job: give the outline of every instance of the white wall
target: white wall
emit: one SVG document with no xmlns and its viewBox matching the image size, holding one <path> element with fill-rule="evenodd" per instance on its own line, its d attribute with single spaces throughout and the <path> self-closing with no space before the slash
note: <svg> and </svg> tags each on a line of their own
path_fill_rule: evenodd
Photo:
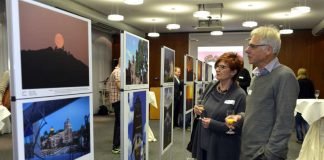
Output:
<svg viewBox="0 0 324 160">
<path fill-rule="evenodd" d="M 103 104 L 101 97 L 99 92 L 104 88 L 103 82 L 110 73 L 111 73 L 112 69 L 112 37 L 109 35 L 105 33 L 92 29 L 92 63 L 93 69 L 92 73 L 93 79 L 93 112 L 94 114 L 98 112 L 99 106 Z"/>
<path fill-rule="evenodd" d="M 193 33 L 189 34 L 189 55 L 192 55 L 193 57 L 197 57 L 197 53 L 198 47 L 207 46 L 242 46 L 246 47 L 248 43 L 249 33 L 250 32 L 233 32 L 229 33 L 224 33 L 224 35 L 220 36 L 212 36 L 208 33 Z M 251 73 L 252 66 L 248 63 L 248 60 L 245 54 L 243 55 L 244 63 L 244 67 L 248 69 Z"/>
</svg>

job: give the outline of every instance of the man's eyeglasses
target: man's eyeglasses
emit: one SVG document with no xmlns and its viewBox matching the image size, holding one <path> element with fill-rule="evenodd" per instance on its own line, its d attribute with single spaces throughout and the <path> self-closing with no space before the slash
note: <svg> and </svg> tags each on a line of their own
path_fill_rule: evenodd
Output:
<svg viewBox="0 0 324 160">
<path fill-rule="evenodd" d="M 259 45 L 255 44 L 248 44 L 248 47 L 254 49 L 258 47 L 265 46 L 269 46 L 266 44 L 257 44 Z"/>
<path fill-rule="evenodd" d="M 227 68 L 228 68 L 228 66 L 222 65 L 217 65 L 216 64 L 215 69 L 219 68 L 217 69 L 223 70 Z"/>
</svg>

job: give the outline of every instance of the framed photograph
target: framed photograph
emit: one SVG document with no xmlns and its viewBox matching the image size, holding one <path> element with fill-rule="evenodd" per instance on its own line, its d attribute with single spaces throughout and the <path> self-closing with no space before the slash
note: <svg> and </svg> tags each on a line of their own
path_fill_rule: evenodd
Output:
<svg viewBox="0 0 324 160">
<path fill-rule="evenodd" d="M 78 94 L 80 95 L 61 96 L 29 99 L 19 100 L 14 103 L 14 126 L 15 130 L 13 135 L 14 143 L 13 142 L 15 152 L 14 159 L 21 160 L 57 159 L 64 160 L 83 160 L 94 159 L 93 134 L 92 94 Z"/>
<path fill-rule="evenodd" d="M 175 58 L 175 51 L 167 47 L 163 46 L 161 49 L 161 74 L 160 78 L 161 86 L 170 85 L 174 85 L 174 76 Z"/>
<path fill-rule="evenodd" d="M 196 81 L 198 82 L 202 82 L 203 78 L 202 76 L 203 72 L 203 62 L 199 60 L 196 60 Z"/>
<path fill-rule="evenodd" d="M 174 103 L 173 105 L 174 93 L 173 91 L 174 87 L 172 86 L 168 86 L 166 87 L 162 87 L 161 92 L 161 97 L 160 106 L 162 106 L 164 107 L 160 107 L 160 126 L 161 154 L 162 155 L 172 146 L 173 142 L 173 113 Z"/>
<path fill-rule="evenodd" d="M 195 81 L 194 80 L 194 58 L 188 55 L 185 55 L 184 70 L 184 83 L 191 82 Z"/>
<path fill-rule="evenodd" d="M 195 84 L 195 103 L 193 104 L 198 104 L 198 100 L 201 99 L 202 93 L 203 95 L 204 88 L 204 84 L 202 83 L 199 83 Z"/>
<path fill-rule="evenodd" d="M 125 31 L 125 32 L 121 34 L 121 88 L 125 90 L 138 89 L 149 88 L 149 41 L 136 35 L 130 33 Z"/>
<path fill-rule="evenodd" d="M 211 68 L 209 68 L 209 64 L 207 63 L 202 64 L 204 65 L 203 69 L 204 67 L 204 73 L 203 71 L 204 75 L 203 74 L 204 78 L 204 82 L 208 83 L 209 81 L 209 75 L 210 77 L 209 72 L 212 72 L 208 70 Z"/>
<path fill-rule="evenodd" d="M 193 110 L 194 104 L 194 83 L 187 83 L 184 87 L 184 109 L 186 112 L 187 113 L 191 112 Z"/>
<path fill-rule="evenodd" d="M 208 82 L 211 82 L 212 80 L 217 78 L 216 75 L 216 73 L 214 78 L 213 76 L 213 66 L 212 65 L 208 65 Z"/>
<path fill-rule="evenodd" d="M 148 139 L 147 135 L 148 127 L 148 89 L 143 89 L 141 90 L 135 90 L 123 91 L 121 94 L 121 118 L 121 125 L 122 129 L 121 134 L 121 148 L 122 150 L 121 155 L 122 159 L 135 160 L 148 160 Z"/>
<path fill-rule="evenodd" d="M 91 24 L 90 20 L 84 18 L 32 0 L 14 0 L 8 2 L 10 20 L 7 26 L 12 29 L 8 33 L 11 56 L 11 74 L 13 87 L 12 94 L 16 99 L 31 98 L 72 94 L 87 93 L 92 92 L 92 66 L 91 62 L 92 58 L 91 49 Z"/>
</svg>

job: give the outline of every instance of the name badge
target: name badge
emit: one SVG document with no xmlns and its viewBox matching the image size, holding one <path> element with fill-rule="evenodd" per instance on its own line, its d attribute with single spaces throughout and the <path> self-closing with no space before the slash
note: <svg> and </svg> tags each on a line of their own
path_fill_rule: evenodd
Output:
<svg viewBox="0 0 324 160">
<path fill-rule="evenodd" d="M 237 77 L 240 79 L 244 79 L 244 77 L 242 76 Z"/>
<path fill-rule="evenodd" d="M 235 104 L 235 100 L 225 100 L 226 101 L 223 103 L 228 104 L 234 105 Z"/>
<path fill-rule="evenodd" d="M 252 94 L 252 90 L 250 89 L 247 91 L 249 96 L 250 95 Z"/>
</svg>

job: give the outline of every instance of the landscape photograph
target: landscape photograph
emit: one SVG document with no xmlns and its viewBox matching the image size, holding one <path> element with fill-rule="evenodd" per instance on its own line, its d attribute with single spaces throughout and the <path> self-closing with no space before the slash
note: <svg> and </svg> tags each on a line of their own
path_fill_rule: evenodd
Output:
<svg viewBox="0 0 324 160">
<path fill-rule="evenodd" d="M 175 56 L 174 55 L 174 51 L 168 48 L 165 47 L 163 48 L 164 52 L 162 53 L 165 53 L 161 56 L 164 58 L 160 60 L 163 60 L 163 64 L 164 64 L 161 68 L 163 72 L 162 71 L 163 75 L 164 83 L 170 83 L 170 81 L 173 85 L 174 71 L 174 60 Z"/>
<path fill-rule="evenodd" d="M 89 53 L 89 22 L 87 21 L 68 14 L 26 2 L 22 1 L 19 1 L 19 9 L 20 41 L 21 55 L 20 53 L 21 69 L 22 89 L 39 89 L 48 88 L 71 87 L 89 86 Z"/>
</svg>

